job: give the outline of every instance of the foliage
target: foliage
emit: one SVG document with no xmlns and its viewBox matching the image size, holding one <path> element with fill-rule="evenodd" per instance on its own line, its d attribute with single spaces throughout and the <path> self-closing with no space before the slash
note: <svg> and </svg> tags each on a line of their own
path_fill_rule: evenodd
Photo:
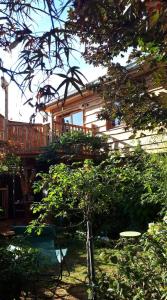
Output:
<svg viewBox="0 0 167 300">
<path fill-rule="evenodd" d="M 93 136 L 89 134 L 85 134 L 81 131 L 75 131 L 73 132 L 68 132 L 64 133 L 59 137 L 56 138 L 53 143 L 52 143 L 47 147 L 45 148 L 45 152 L 39 156 L 38 161 L 50 164 L 53 164 L 64 160 L 69 162 L 82 159 L 82 157 L 88 156 L 92 154 L 97 157 L 102 159 L 103 158 L 107 155 L 108 150 L 107 139 L 104 135 L 103 137 L 97 136 Z"/>
<path fill-rule="evenodd" d="M 160 125 L 166 128 L 166 94 L 162 93 L 158 96 L 148 94 L 148 89 L 158 86 L 166 86 L 166 25 L 167 3 L 163 0 L 154 1 L 114 0 L 105 0 L 81 1 L 65 0 L 60 2 L 47 0 L 40 1 L 36 0 L 18 1 L 0 1 L 1 7 L 1 26 L 0 45 L 3 50 L 9 52 L 16 49 L 19 53 L 17 63 L 10 68 L 5 65 L 1 57 L 0 70 L 19 86 L 23 92 L 28 88 L 32 92 L 32 96 L 25 101 L 35 107 L 36 111 L 45 110 L 46 103 L 53 98 L 59 100 L 59 92 L 64 86 L 64 100 L 71 85 L 80 93 L 80 88 L 84 86 L 81 73 L 77 66 L 71 66 L 71 54 L 76 50 L 72 48 L 75 35 L 79 36 L 80 40 L 85 46 L 84 56 L 87 62 L 97 65 L 103 65 L 108 67 L 108 74 L 106 82 L 100 82 L 100 90 L 105 100 L 104 110 L 100 117 L 111 119 L 116 116 L 123 118 L 127 125 L 135 129 L 154 128 Z M 129 62 L 135 62 L 135 69 L 132 65 L 129 69 L 111 63 L 116 56 L 124 56 L 127 51 L 130 51 Z M 56 86 L 48 84 L 48 77 L 56 75 L 63 81 Z M 41 25 L 42 19 L 46 20 L 47 27 Z M 38 86 L 35 99 L 32 97 L 37 86 Z M 67 21 L 65 18 L 67 11 L 68 15 Z M 39 71 L 42 76 L 39 80 Z"/>
<path fill-rule="evenodd" d="M 19 157 L 14 154 L 6 154 L 6 155 L 0 163 L 0 173 L 6 173 L 4 172 L 11 173 L 15 173 L 15 174 L 20 171 L 21 165 L 21 161 L 20 157 Z"/>
<path fill-rule="evenodd" d="M 51 166 L 48 173 L 42 173 L 38 174 L 38 181 L 34 184 L 35 192 L 41 192 L 44 190 L 48 193 L 33 210 L 40 215 L 39 219 L 43 221 L 49 213 L 56 216 L 62 215 L 66 218 L 68 216 L 75 216 L 74 220 L 79 219 L 75 217 L 80 215 L 79 220 L 82 220 L 81 215 L 85 217 L 86 213 L 87 203 L 92 208 L 95 221 L 94 227 L 97 233 L 104 231 L 111 235 L 117 234 L 121 231 L 127 229 L 145 230 L 148 222 L 157 217 L 157 214 L 166 210 L 167 203 L 166 180 L 166 155 L 152 155 L 145 153 L 139 146 L 135 152 L 126 157 L 121 157 L 118 153 L 103 161 L 95 167 L 92 163 L 88 168 L 86 160 L 84 165 L 74 164 L 70 166 L 62 164 Z M 90 195 L 90 200 L 86 197 L 85 199 L 86 192 Z"/>
<path fill-rule="evenodd" d="M 0 69 L 8 78 L 16 83 L 23 93 L 28 89 L 32 96 L 25 102 L 35 107 L 37 111 L 45 108 L 46 103 L 53 98 L 59 100 L 59 90 L 64 86 L 64 98 L 66 98 L 69 87 L 72 86 L 80 92 L 80 87 L 84 86 L 81 79 L 82 75 L 78 67 L 71 65 L 71 53 L 75 51 L 73 47 L 74 36 L 69 33 L 65 25 L 64 18 L 68 5 L 71 1 L 56 1 L 44 0 L 40 1 L 36 0 L 34 1 L 30 0 L 24 1 L 11 0 L 7 1 L 0 1 L 1 24 L 0 27 L 0 46 L 4 51 L 18 53 L 18 58 L 10 68 L 1 55 L 0 62 Z M 56 87 L 48 83 L 48 77 L 56 74 L 62 81 Z M 35 92 L 35 97 L 33 98 Z"/>
<path fill-rule="evenodd" d="M 8 300 L 16 298 L 20 296 L 21 291 L 32 291 L 35 285 L 35 281 L 37 280 L 37 276 L 39 271 L 37 265 L 37 258 L 38 254 L 37 251 L 25 246 L 21 245 L 15 247 L 9 244 L 0 247 L 0 262 L 1 266 L 0 273 L 0 293 L 1 299 Z"/>
<path fill-rule="evenodd" d="M 105 100 L 104 110 L 100 117 L 112 119 L 116 116 L 123 118 L 126 122 L 127 126 L 131 126 L 135 129 L 141 129 L 149 127 L 154 128 L 160 125 L 167 126 L 166 117 L 166 94 L 161 91 L 158 97 L 153 94 L 149 95 L 148 90 L 157 87 L 166 86 L 166 61 L 167 57 L 166 44 L 166 28 L 167 2 L 162 0 L 156 1 L 112 0 L 106 0 L 102 1 L 96 0 L 90 1 L 74 1 L 72 6 L 69 11 L 69 18 L 67 23 L 69 27 L 75 34 L 79 36 L 81 43 L 85 44 L 84 56 L 87 62 L 97 65 L 102 65 L 108 67 L 108 74 L 106 78 L 102 78 L 99 83 L 102 94 Z M 120 57 L 129 56 L 128 61 L 132 63 L 128 68 L 123 67 L 119 64 L 112 63 L 117 55 L 119 61 Z"/>
<path fill-rule="evenodd" d="M 99 279 L 97 286 L 97 292 L 98 296 L 97 299 L 101 299 L 102 296 L 104 300 L 111 299 L 123 300 L 124 299 L 128 300 L 135 299 L 133 300 L 166 299 L 167 295 L 166 282 L 167 284 L 167 269 L 166 265 L 167 253 L 167 225 L 166 218 L 165 216 L 162 222 L 149 224 L 149 228 L 146 234 L 145 233 L 138 242 L 132 241 L 120 241 L 115 248 L 106 258 L 112 265 L 116 266 L 117 270 L 113 276 L 107 276 L 106 274 L 102 274 Z M 122 248 L 120 246 L 122 242 Z"/>
<path fill-rule="evenodd" d="M 130 47 L 132 47 L 136 50 L 138 46 L 146 47 L 145 51 L 142 49 L 144 53 L 143 54 L 139 49 L 140 57 L 145 55 L 145 52 L 153 52 L 153 48 L 157 55 L 157 49 L 158 49 L 163 58 L 166 59 L 166 49 L 165 42 L 166 34 L 165 30 L 166 26 L 166 10 L 167 6 L 166 1 L 148 1 L 150 0 L 142 1 L 130 1 L 126 0 L 122 1 L 106 0 L 102 1 L 94 0 L 90 2 L 88 1 L 75 1 L 72 8 L 69 11 L 69 25 L 74 31 L 81 38 L 81 42 L 85 43 L 85 56 L 88 61 L 97 64 L 99 63 L 104 65 L 111 61 L 114 57 L 125 51 Z"/>
<path fill-rule="evenodd" d="M 166 118 L 167 110 L 166 101 L 167 97 L 164 92 L 157 95 L 153 92 L 149 92 L 150 89 L 162 86 L 164 86 L 166 75 L 166 70 L 163 68 L 159 68 L 152 72 L 151 79 L 147 75 L 143 74 L 143 76 L 138 77 L 138 72 L 142 72 L 139 67 L 136 66 L 136 69 L 131 71 L 125 67 L 121 67 L 118 63 L 118 65 L 112 66 L 108 68 L 108 75 L 111 80 L 106 79 L 101 83 L 99 91 L 102 95 L 104 99 L 104 107 L 99 114 L 99 119 L 108 119 L 112 120 L 117 117 L 125 122 L 125 127 L 131 127 L 134 131 L 147 129 L 152 130 L 155 128 L 160 132 L 165 131 L 167 125 Z M 159 77 L 162 73 L 162 77 L 159 83 L 155 83 L 154 77 L 158 71 Z M 134 71 L 136 73 L 134 76 Z M 157 129 L 156 127 L 160 127 Z"/>
<path fill-rule="evenodd" d="M 71 169 L 66 165 L 61 163 L 61 164 L 50 167 L 49 174 L 44 173 L 39 175 L 41 180 L 35 184 L 35 192 L 42 192 L 45 188 L 45 196 L 40 203 L 33 206 L 33 213 L 39 213 L 38 217 L 33 221 L 32 220 L 30 229 L 36 225 L 41 225 L 41 223 L 46 222 L 46 218 L 48 217 L 48 213 L 52 213 L 56 217 L 61 216 L 65 218 L 69 217 L 72 211 L 74 218 L 73 226 L 76 225 L 78 214 L 82 215 L 81 224 L 87 225 L 87 240 L 86 244 L 88 261 L 87 259 L 88 274 L 88 278 L 91 295 L 94 295 L 94 264 L 93 251 L 92 228 L 91 224 L 92 222 L 92 216 L 95 211 L 98 212 L 106 210 L 108 197 L 106 195 L 105 185 L 103 185 L 103 178 L 99 166 L 94 166 L 91 160 L 85 160 L 83 166 L 77 168 L 73 165 Z"/>
<path fill-rule="evenodd" d="M 144 231 L 151 220 L 157 218 L 158 213 L 165 211 L 167 207 L 166 173 L 166 155 L 150 154 L 145 153 L 139 146 L 135 151 L 126 157 L 120 157 L 119 154 L 114 156 L 103 162 L 104 166 L 104 171 L 103 176 L 106 176 L 103 179 L 109 190 L 108 194 L 111 200 L 112 199 L 109 211 L 110 219 L 105 213 L 99 218 L 97 218 L 96 225 L 96 231 L 100 227 L 102 231 L 107 233 L 112 236 L 119 233 L 120 231 L 129 230 L 139 230 Z"/>
<path fill-rule="evenodd" d="M 0 47 L 9 52 L 16 49 L 19 53 L 17 63 L 10 68 L 5 65 L 1 57 L 0 70 L 19 86 L 23 92 L 28 88 L 33 94 L 26 102 L 35 107 L 36 111 L 45 110 L 46 103 L 53 98 L 59 100 L 60 89 L 64 86 L 64 100 L 71 85 L 80 93 L 80 88 L 84 86 L 81 73 L 77 66 L 71 66 L 71 54 L 76 50 L 72 48 L 75 35 L 79 36 L 80 40 L 85 46 L 84 56 L 87 62 L 97 65 L 103 65 L 108 67 L 108 74 L 106 82 L 100 82 L 100 90 L 105 100 L 104 110 L 100 117 L 112 119 L 116 116 L 124 119 L 127 125 L 135 129 L 154 128 L 160 125 L 166 128 L 166 94 L 162 93 L 158 96 L 148 94 L 148 89 L 158 86 L 166 86 L 166 25 L 167 3 L 163 0 L 154 1 L 114 0 L 105 0 L 81 1 L 65 0 L 60 2 L 47 0 L 40 1 L 36 0 L 18 1 L 0 1 L 1 7 Z M 127 51 L 130 51 L 129 62 L 135 62 L 135 69 L 133 65 L 129 69 L 111 63 L 116 56 L 124 56 Z M 48 84 L 48 78 L 53 75 L 57 75 L 63 81 L 56 86 Z M 46 20 L 47 27 L 41 25 L 42 19 Z M 38 86 L 35 98 L 32 96 Z M 67 21 L 65 18 L 67 11 L 68 15 Z M 39 71 L 42 76 L 39 80 Z"/>
<path fill-rule="evenodd" d="M 38 178 L 39 180 L 34 183 L 34 192 L 38 193 L 39 192 L 46 191 L 45 195 L 40 203 L 36 203 L 33 208 L 33 212 L 39 214 L 39 216 L 33 223 L 41 223 L 45 221 L 48 213 L 52 213 L 55 217 L 62 216 L 65 218 L 69 217 L 72 211 L 77 218 L 77 215 L 82 213 L 84 221 L 88 218 L 88 215 L 96 211 L 101 211 L 106 209 L 107 199 L 105 196 L 105 190 L 103 182 L 103 177 L 100 170 L 99 166 L 94 166 L 92 161 L 88 160 L 85 160 L 84 165 L 80 167 L 78 167 L 74 164 L 70 167 L 62 163 L 49 168 L 49 173 L 39 173 Z"/>
<path fill-rule="evenodd" d="M 77 226 L 87 221 L 87 224 L 94 216 L 95 222 L 95 226 L 98 227 L 99 221 L 103 217 L 109 220 L 109 226 L 112 227 L 112 223 L 116 221 L 123 230 L 130 226 L 132 227 L 128 229 L 144 229 L 144 227 L 152 215 L 155 217 L 157 211 L 166 210 L 166 192 L 164 185 L 158 186 L 162 179 L 165 173 L 161 163 L 159 163 L 158 159 L 147 154 L 142 149 L 137 148 L 135 153 L 132 153 L 128 158 L 122 157 L 118 154 L 104 161 L 100 164 L 96 166 L 90 160 L 86 160 L 81 167 L 77 162 L 70 167 L 62 163 L 49 168 L 49 173 L 38 173 L 38 179 L 33 186 L 36 193 L 43 192 L 43 197 L 40 203 L 34 203 L 33 210 L 36 218 L 31 223 L 30 230 L 36 225 L 43 225 L 47 220 L 48 216 L 61 217 L 67 222 L 69 228 L 72 220 L 73 222 L 72 226 Z M 122 219 L 117 220 L 117 215 L 115 214 L 115 207 L 119 212 L 120 216 L 127 219 L 122 224 Z M 92 282 L 89 282 L 92 291 L 94 292 L 94 286 L 91 285 L 94 281 L 92 275 Z M 87 241 L 93 238 L 91 232 L 89 237 L 87 234 Z M 158 210 L 154 209 L 158 204 Z M 99 229 L 97 228 L 96 234 Z"/>
</svg>

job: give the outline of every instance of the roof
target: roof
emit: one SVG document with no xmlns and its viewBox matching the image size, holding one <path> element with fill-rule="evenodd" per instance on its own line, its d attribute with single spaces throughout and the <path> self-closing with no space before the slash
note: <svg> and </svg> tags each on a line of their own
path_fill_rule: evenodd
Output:
<svg viewBox="0 0 167 300">
<path fill-rule="evenodd" d="M 93 94 L 93 91 L 85 89 L 86 90 L 81 90 L 81 93 L 75 91 L 69 95 L 67 97 L 64 103 L 64 98 L 63 98 L 59 100 L 54 101 L 48 104 L 47 105 L 45 110 L 46 112 L 50 112 L 55 109 L 55 105 L 56 106 L 58 107 L 59 105 L 63 106 L 65 104 L 63 103 L 68 104 L 69 102 L 71 103 L 75 102 L 82 98 L 84 98 Z"/>
<path fill-rule="evenodd" d="M 59 99 L 57 99 L 52 102 L 48 103 L 46 107 L 46 112 L 49 112 L 55 109 L 55 105 L 59 105 L 59 103 L 64 104 L 65 101 L 68 101 L 69 98 L 71 102 L 78 100 L 82 97 L 84 97 L 90 95 L 90 92 L 93 93 L 93 88 L 91 91 L 90 87 L 94 87 L 100 85 L 100 81 L 104 79 L 104 77 L 107 84 L 107 75 L 103 75 L 105 76 L 100 77 L 84 86 L 84 88 L 81 88 L 81 93 L 77 92 L 79 91 L 74 90 L 68 93 L 68 95 L 66 99 L 65 100 L 63 96 Z M 137 77 L 139 78 L 144 75 L 148 75 L 155 70 L 161 66 L 162 67 L 167 67 L 167 65 L 166 64 L 162 64 L 154 65 L 156 66 L 149 68 L 151 67 L 147 64 L 141 65 L 140 66 L 135 62 L 134 62 L 124 67 L 131 73 L 132 77 Z"/>
</svg>

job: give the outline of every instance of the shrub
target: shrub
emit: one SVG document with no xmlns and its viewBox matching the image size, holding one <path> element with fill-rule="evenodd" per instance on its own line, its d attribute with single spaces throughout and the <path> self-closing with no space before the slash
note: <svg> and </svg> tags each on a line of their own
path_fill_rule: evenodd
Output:
<svg viewBox="0 0 167 300">
<path fill-rule="evenodd" d="M 126 230 L 135 230 L 143 232 L 147 230 L 147 224 L 153 220 L 158 220 L 161 213 L 165 212 L 167 208 L 167 155 L 158 154 L 154 155 L 146 153 L 139 147 L 134 152 L 125 157 L 122 157 L 118 154 L 111 157 L 102 163 L 104 172 L 103 173 L 103 182 L 107 183 L 109 203 L 108 212 L 95 217 L 95 231 L 100 230 L 107 233 L 111 237 L 117 237 L 120 232 Z"/>
<path fill-rule="evenodd" d="M 44 163 L 46 166 L 46 161 L 48 165 L 57 163 L 63 161 L 68 161 L 72 162 L 76 160 L 82 160 L 82 156 L 84 160 L 87 154 L 87 156 L 92 155 L 96 156 L 101 159 L 107 156 L 108 150 L 107 137 L 103 136 L 93 136 L 89 134 L 86 134 L 81 131 L 76 131 L 72 132 L 68 132 L 64 133 L 59 137 L 56 137 L 54 141 L 48 146 L 43 150 L 45 150 L 43 154 L 39 155 L 38 160 L 39 164 L 40 164 Z"/>
<path fill-rule="evenodd" d="M 24 247 L 20 246 L 22 245 L 14 247 L 13 245 L 5 245 L 0 247 L 0 299 L 3 300 L 14 299 L 14 298 L 18 299 L 22 290 L 27 291 L 31 291 L 34 289 L 38 274 L 39 270 L 37 266 L 37 258 L 38 254 L 36 250 L 25 246 Z"/>
<path fill-rule="evenodd" d="M 105 274 L 101 274 L 98 279 L 97 292 L 98 299 L 102 299 L 106 300 L 110 299 L 121 300 L 148 300 L 167 299 L 167 268 L 166 264 L 167 258 L 167 217 L 165 217 L 162 222 L 150 224 L 147 233 L 143 235 L 138 243 L 131 242 L 120 244 L 120 241 L 114 250 L 108 256 L 108 261 L 118 268 L 113 277 Z"/>
</svg>

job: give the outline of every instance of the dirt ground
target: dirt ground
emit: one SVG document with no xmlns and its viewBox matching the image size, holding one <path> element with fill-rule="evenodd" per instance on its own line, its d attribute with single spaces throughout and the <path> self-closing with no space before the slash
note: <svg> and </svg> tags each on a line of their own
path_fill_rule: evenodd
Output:
<svg viewBox="0 0 167 300">
<path fill-rule="evenodd" d="M 87 298 L 86 291 L 84 286 L 74 285 L 73 286 L 67 285 L 62 285 L 61 287 L 57 288 L 56 293 L 54 299 L 61 300 L 59 299 L 72 300 L 86 300 Z"/>
<path fill-rule="evenodd" d="M 47 289 L 45 288 L 38 291 L 38 294 L 35 298 L 33 295 L 22 292 L 20 299 L 21 300 L 36 300 L 34 299 L 43 300 L 47 299 L 56 300 L 87 300 L 87 296 L 85 288 L 83 285 L 74 285 L 68 284 L 61 282 L 59 286 L 55 289 L 55 287 L 54 287 Z"/>
</svg>

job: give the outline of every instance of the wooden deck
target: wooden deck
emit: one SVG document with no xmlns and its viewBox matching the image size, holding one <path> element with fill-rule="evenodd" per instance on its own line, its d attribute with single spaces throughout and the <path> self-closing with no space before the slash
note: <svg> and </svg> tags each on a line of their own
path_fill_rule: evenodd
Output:
<svg viewBox="0 0 167 300">
<path fill-rule="evenodd" d="M 28 155 L 35 155 L 41 153 L 43 147 L 47 146 L 49 142 L 48 129 L 47 127 L 42 125 L 43 124 L 34 124 L 14 122 L 9 122 L 7 131 L 7 135 L 8 137 L 6 141 L 3 129 L 0 132 L 0 143 L 1 145 L 5 145 L 6 151 L 11 152 L 17 154 L 21 156 Z"/>
<path fill-rule="evenodd" d="M 33 124 L 9 121 L 8 126 L 8 130 L 7 135 L 9 139 L 5 140 L 5 135 L 3 130 L 0 130 L 0 138 L 1 150 L 4 146 L 5 151 L 13 153 L 20 156 L 34 156 L 39 154 L 43 152 L 44 147 L 49 146 L 49 125 L 37 124 Z M 86 133 L 93 135 L 95 134 L 94 128 L 89 128 L 84 126 L 80 126 L 67 123 L 61 124 L 63 123 L 54 122 L 52 133 L 53 137 L 57 136 L 57 137 L 61 136 L 64 132 L 72 132 L 76 131 Z"/>
<path fill-rule="evenodd" d="M 22 123 L 24 124 L 19 124 L 13 125 L 15 124 L 9 124 L 8 129 L 8 142 L 9 146 L 13 149 L 15 153 L 22 155 L 29 153 L 33 153 L 34 154 L 39 153 L 41 152 L 43 147 L 47 146 L 49 142 L 48 136 L 48 132 L 42 124 L 26 124 Z"/>
</svg>

